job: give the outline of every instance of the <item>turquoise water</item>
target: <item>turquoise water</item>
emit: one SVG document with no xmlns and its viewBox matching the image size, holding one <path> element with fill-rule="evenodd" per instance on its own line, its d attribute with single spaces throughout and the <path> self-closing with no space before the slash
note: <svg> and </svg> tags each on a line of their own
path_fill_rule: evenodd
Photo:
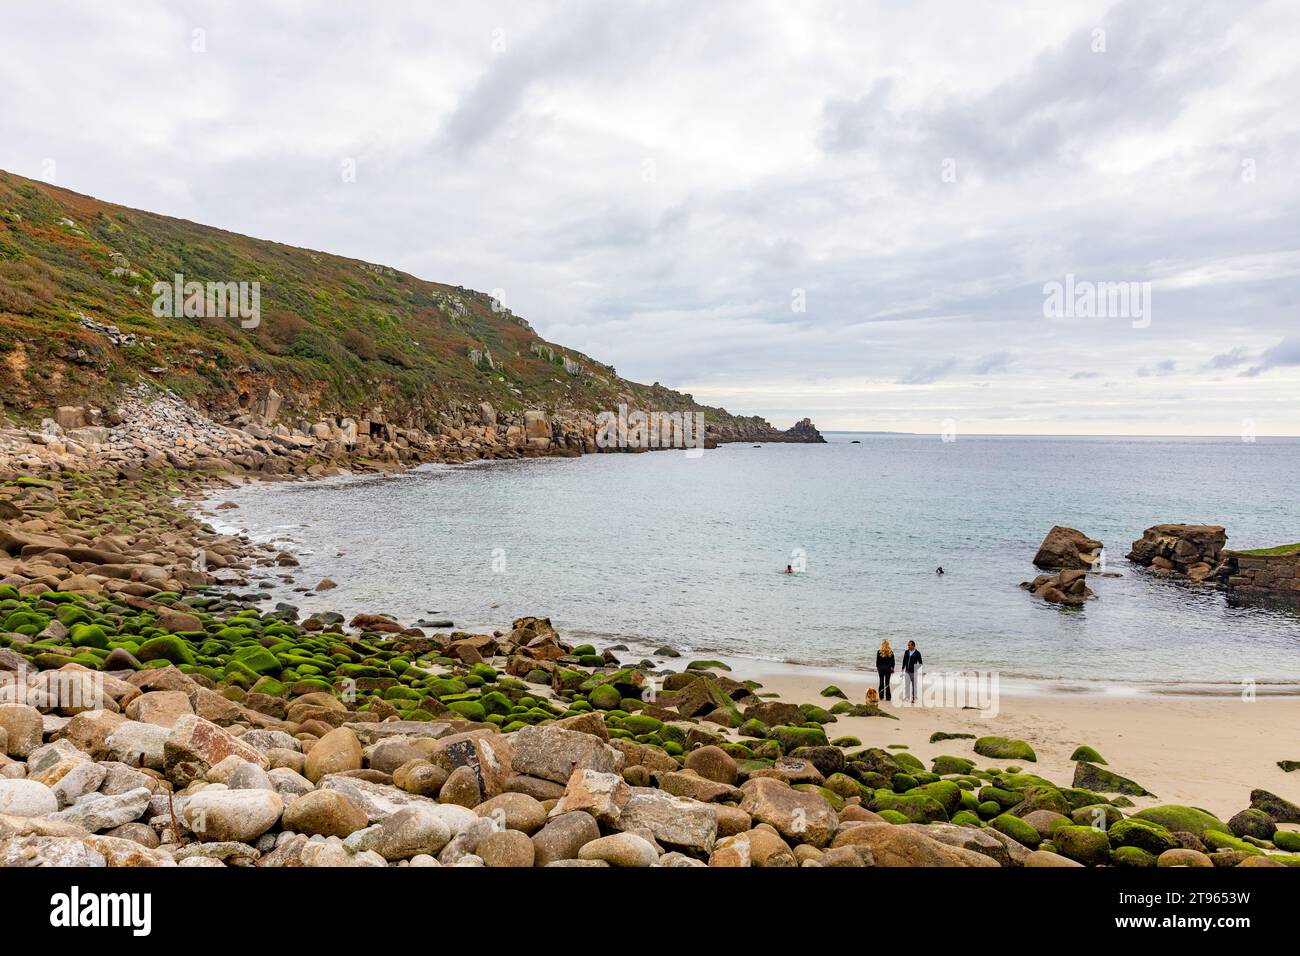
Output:
<svg viewBox="0 0 1300 956">
<path fill-rule="evenodd" d="M 425 467 L 400 476 L 252 486 L 221 495 L 241 505 L 216 519 L 299 552 L 298 587 L 329 576 L 341 586 L 318 596 L 278 592 L 304 609 L 387 610 L 406 620 L 444 614 L 463 627 L 502 626 L 524 614 L 548 615 L 565 635 L 648 650 L 665 643 L 685 652 L 788 661 L 848 669 L 871 669 L 879 641 L 918 641 L 929 669 L 994 669 L 1013 679 L 1187 683 L 1300 682 L 1300 615 L 1227 606 L 1219 594 L 1152 579 L 1123 560 L 1130 544 L 1151 523 L 1178 521 L 1224 524 L 1232 547 L 1251 548 L 1300 541 L 1300 518 L 1293 495 L 1300 440 L 963 437 L 947 444 L 936 437 L 834 434 L 828 445 L 728 445 L 693 459 L 675 452 Z M 1037 602 L 1016 585 L 1037 573 L 1030 562 L 1044 534 L 1059 522 L 1106 542 L 1107 568 L 1123 576 L 1092 580 L 1098 598 L 1079 610 Z M 779 573 L 802 554 L 807 570 L 794 576 Z"/>
</svg>

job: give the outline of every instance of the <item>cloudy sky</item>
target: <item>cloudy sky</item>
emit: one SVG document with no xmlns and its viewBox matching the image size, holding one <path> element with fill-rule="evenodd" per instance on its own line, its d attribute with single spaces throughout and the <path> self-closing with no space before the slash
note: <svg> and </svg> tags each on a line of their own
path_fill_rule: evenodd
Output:
<svg viewBox="0 0 1300 956">
<path fill-rule="evenodd" d="M 408 3 L 189 2 L 112 4 L 46 0 L 6 3 L 0 43 L 0 167 L 112 201 L 397 267 L 427 278 L 494 291 L 547 337 L 613 364 L 625 377 L 667 384 L 784 426 L 807 414 L 822 428 L 991 433 L 1300 435 L 1300 12 L 1292 0 L 1188 2 L 797 2 L 778 0 Z M 1053 315 L 1044 287 L 1072 276 L 1076 293 L 1091 283 L 1148 283 L 1150 312 L 1124 315 L 1114 302 Z"/>
</svg>

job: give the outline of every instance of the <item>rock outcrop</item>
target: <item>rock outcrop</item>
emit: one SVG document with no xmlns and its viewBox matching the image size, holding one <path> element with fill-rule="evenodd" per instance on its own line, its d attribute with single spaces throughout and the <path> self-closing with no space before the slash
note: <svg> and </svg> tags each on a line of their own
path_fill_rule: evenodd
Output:
<svg viewBox="0 0 1300 956">
<path fill-rule="evenodd" d="M 1238 603 L 1274 603 L 1290 607 L 1300 606 L 1300 544 L 1287 548 L 1278 548 L 1252 552 L 1224 550 L 1222 563 L 1216 569 L 1214 577 L 1221 582 L 1228 593 L 1229 600 Z"/>
<path fill-rule="evenodd" d="M 1080 570 L 1091 570 L 1097 567 L 1100 561 L 1103 543 L 1090 538 L 1077 529 L 1056 525 L 1048 532 L 1033 560 L 1035 566 L 1045 570 L 1075 569 Z"/>
<path fill-rule="evenodd" d="M 1066 569 L 1055 575 L 1040 575 L 1030 582 L 1022 582 L 1020 587 L 1029 591 L 1035 597 L 1051 603 L 1073 606 L 1082 605 L 1086 600 L 1095 596 L 1086 583 L 1086 572 L 1078 569 Z"/>
<path fill-rule="evenodd" d="M 1127 556 L 1129 560 L 1147 568 L 1159 576 L 1183 578 L 1194 583 L 1199 583 L 1211 578 L 1219 564 L 1227 536 L 1223 526 L 1168 523 L 1152 526 L 1143 533 L 1143 537 L 1135 541 Z"/>
</svg>

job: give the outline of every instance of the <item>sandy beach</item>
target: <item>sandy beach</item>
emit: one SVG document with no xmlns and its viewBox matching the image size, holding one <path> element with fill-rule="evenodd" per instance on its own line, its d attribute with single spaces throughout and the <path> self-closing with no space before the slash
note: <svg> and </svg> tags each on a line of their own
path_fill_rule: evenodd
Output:
<svg viewBox="0 0 1300 956">
<path fill-rule="evenodd" d="M 996 716 L 983 717 L 974 709 L 902 706 L 896 689 L 893 703 L 885 705 L 899 720 L 840 716 L 827 730 L 829 736 L 855 735 L 867 746 L 904 745 L 927 765 L 941 753 L 974 758 L 980 766 L 1002 766 L 1006 763 L 974 755 L 971 740 L 928 741 L 935 731 L 1007 736 L 1028 741 L 1038 757 L 1038 764 L 1024 764 L 1025 768 L 1064 786 L 1070 783 L 1075 767 L 1069 756 L 1080 743 L 1094 747 L 1107 760 L 1109 769 L 1135 780 L 1159 798 L 1134 798 L 1139 808 L 1162 803 L 1193 804 L 1225 819 L 1250 805 L 1250 790 L 1261 787 L 1293 801 L 1300 801 L 1300 772 L 1286 773 L 1276 765 L 1280 759 L 1300 759 L 1300 696 L 1277 696 L 1245 701 L 1240 697 L 1152 694 L 1136 695 L 1000 691 Z M 835 700 L 819 697 L 821 690 L 833 682 L 855 703 L 862 702 L 867 688 L 877 684 L 867 675 L 755 662 L 738 663 L 732 677 L 761 681 L 763 693 L 774 692 L 793 703 L 817 702 L 829 707 Z"/>
</svg>

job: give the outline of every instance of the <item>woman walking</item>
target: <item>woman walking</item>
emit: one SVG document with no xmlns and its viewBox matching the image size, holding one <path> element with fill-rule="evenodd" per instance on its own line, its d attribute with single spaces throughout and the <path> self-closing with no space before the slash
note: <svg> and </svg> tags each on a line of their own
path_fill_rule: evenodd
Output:
<svg viewBox="0 0 1300 956">
<path fill-rule="evenodd" d="M 882 643 L 876 658 L 876 666 L 879 677 L 879 696 L 881 700 L 888 701 L 892 699 L 890 685 L 895 664 L 894 654 L 887 638 Z"/>
</svg>

